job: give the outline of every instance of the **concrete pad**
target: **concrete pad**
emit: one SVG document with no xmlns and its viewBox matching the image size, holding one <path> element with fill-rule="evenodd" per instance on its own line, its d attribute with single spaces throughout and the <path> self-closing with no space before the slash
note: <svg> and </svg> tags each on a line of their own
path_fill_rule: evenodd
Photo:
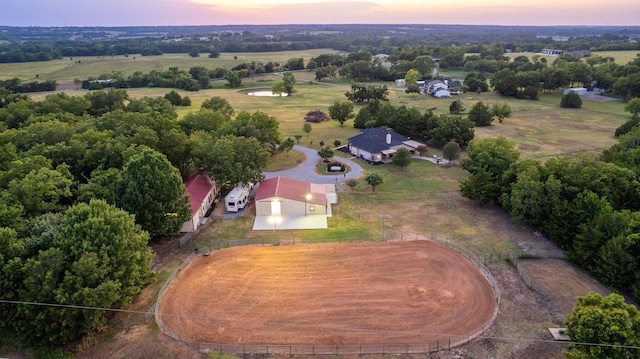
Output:
<svg viewBox="0 0 640 359">
<path fill-rule="evenodd" d="M 278 223 L 274 223 L 271 219 L 273 217 L 267 216 L 256 216 L 254 221 L 253 230 L 280 230 L 303 229 L 327 229 L 328 227 L 326 215 L 291 215 L 287 216 L 285 215 L 280 217 L 281 219 Z"/>
<path fill-rule="evenodd" d="M 548 329 L 556 341 L 570 341 L 570 338 L 565 334 L 564 333 L 566 330 L 566 328 L 548 328 Z"/>
</svg>

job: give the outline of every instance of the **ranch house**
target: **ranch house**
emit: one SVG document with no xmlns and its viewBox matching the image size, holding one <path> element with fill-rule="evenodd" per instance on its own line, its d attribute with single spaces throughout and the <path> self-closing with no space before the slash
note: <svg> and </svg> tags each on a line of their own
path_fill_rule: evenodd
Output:
<svg viewBox="0 0 640 359">
<path fill-rule="evenodd" d="M 369 128 L 364 130 L 359 134 L 348 139 L 348 147 L 351 154 L 357 157 L 365 160 L 371 163 L 382 163 L 389 162 L 396 151 L 400 148 L 405 148 L 414 153 L 419 146 L 423 145 L 422 143 L 412 140 L 389 129 L 377 128 Z"/>
<path fill-rule="evenodd" d="M 317 184 L 281 177 L 275 177 L 261 182 L 258 186 L 255 198 L 256 217 L 254 223 L 253 230 L 303 229 L 317 229 L 328 228 L 327 218 L 332 216 L 331 205 L 337 203 L 337 197 L 334 184 Z"/>
<path fill-rule="evenodd" d="M 200 226 L 206 222 L 205 216 L 212 204 L 214 204 L 217 192 L 215 183 L 208 176 L 194 173 L 190 175 L 184 183 L 186 189 L 185 194 L 189 195 L 189 201 L 191 209 L 191 219 L 183 224 L 181 232 L 195 232 Z"/>
<path fill-rule="evenodd" d="M 423 89 L 424 93 L 432 96 L 438 98 L 447 98 L 451 97 L 450 87 L 447 80 L 443 81 L 439 80 L 432 80 L 430 81 L 425 81 L 423 85 Z"/>
</svg>

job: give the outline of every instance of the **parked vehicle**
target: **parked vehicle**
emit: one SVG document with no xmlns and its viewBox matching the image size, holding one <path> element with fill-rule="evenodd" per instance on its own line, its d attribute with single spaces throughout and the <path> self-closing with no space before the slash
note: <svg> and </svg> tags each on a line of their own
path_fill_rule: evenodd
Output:
<svg viewBox="0 0 640 359">
<path fill-rule="evenodd" d="M 229 192 L 225 198 L 225 205 L 226 211 L 231 212 L 237 212 L 246 207 L 247 203 L 249 202 L 249 198 L 250 190 L 253 186 L 244 186 L 242 183 Z"/>
</svg>

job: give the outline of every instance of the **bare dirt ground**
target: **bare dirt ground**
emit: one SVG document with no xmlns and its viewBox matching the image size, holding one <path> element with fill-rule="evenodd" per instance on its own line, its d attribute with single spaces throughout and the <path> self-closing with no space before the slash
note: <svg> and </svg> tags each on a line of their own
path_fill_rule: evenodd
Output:
<svg viewBox="0 0 640 359">
<path fill-rule="evenodd" d="M 431 354 L 428 358 L 505 358 L 509 359 L 532 358 L 563 358 L 564 343 L 553 342 L 547 328 L 562 326 L 566 311 L 575 305 L 574 297 L 585 295 L 601 287 L 586 275 L 563 261 L 556 261 L 544 277 L 550 283 L 546 290 L 549 294 L 557 292 L 563 294 L 546 296 L 528 288 L 514 268 L 503 259 L 488 265 L 498 283 L 501 293 L 501 303 L 496 321 L 492 328 L 480 338 L 454 350 Z M 520 250 L 550 250 L 557 249 L 553 243 L 543 237 L 536 236 L 532 228 L 515 223 L 500 209 L 493 207 L 479 207 L 456 192 L 440 194 L 431 200 L 419 199 L 391 207 L 380 208 L 372 204 L 375 217 L 380 213 L 390 213 L 392 218 L 402 218 L 401 222 L 390 221 L 389 225 L 394 231 L 417 232 L 429 236 L 434 234 L 454 239 L 481 257 L 490 248 L 503 248 L 504 252 L 516 248 Z M 147 324 L 127 330 L 114 329 L 98 337 L 97 343 L 84 351 L 80 358 L 205 358 L 205 356 L 187 348 L 159 332 L 153 319 Z M 175 269 L 178 263 L 189 255 L 186 251 L 182 252 L 175 241 L 163 241 L 152 245 L 155 254 L 154 268 Z M 210 237 L 216 221 L 210 220 L 200 233 L 200 237 Z M 343 215 L 352 211 L 343 202 L 334 215 Z M 525 269 L 530 277 L 537 281 L 533 268 L 529 269 L 527 261 Z M 148 287 L 144 293 L 157 291 L 157 288 Z M 332 356 L 331 359 L 350 358 L 347 356 Z M 390 357 L 371 355 L 370 359 Z M 584 282 L 585 286 L 575 286 L 571 284 Z M 153 349 L 153 356 L 144 355 Z M 539 262 L 543 267 L 546 262 Z M 570 288 L 572 293 L 566 293 Z"/>
<path fill-rule="evenodd" d="M 520 261 L 521 266 L 535 283 L 545 289 L 546 294 L 554 302 L 558 303 L 556 306 L 565 316 L 571 313 L 576 302 L 578 296 L 582 296 L 591 291 L 599 293 L 605 296 L 612 292 L 595 280 L 587 276 L 580 270 L 567 264 L 565 261 L 558 259 L 529 259 Z"/>
<path fill-rule="evenodd" d="M 163 326 L 187 342 L 227 344 L 421 344 L 454 338 L 481 329 L 491 318 L 496 306 L 496 298 L 488 282 L 472 263 L 454 250 L 430 241 L 255 247 L 239 247 L 218 252 L 195 260 L 183 271 L 164 295 L 159 311 Z"/>
</svg>

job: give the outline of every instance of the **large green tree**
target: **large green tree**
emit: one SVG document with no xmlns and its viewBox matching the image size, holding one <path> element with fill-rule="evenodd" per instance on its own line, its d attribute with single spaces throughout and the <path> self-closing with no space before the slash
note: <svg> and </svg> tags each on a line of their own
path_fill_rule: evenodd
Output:
<svg viewBox="0 0 640 359">
<path fill-rule="evenodd" d="M 198 111 L 188 113 L 178 122 L 183 132 L 188 135 L 199 130 L 205 131 L 213 133 L 222 127 L 226 123 L 230 121 L 220 110 L 212 110 L 207 108 L 203 108 Z"/>
<path fill-rule="evenodd" d="M 189 219 L 191 212 L 185 192 L 185 188 L 179 172 L 168 160 L 164 155 L 145 146 L 140 146 L 126 163 L 122 172 L 122 179 L 118 182 L 116 202 L 119 207 L 135 215 L 136 222 L 154 238 L 174 235 L 179 231 L 183 223 Z"/>
<path fill-rule="evenodd" d="M 7 191 L 3 193 L 4 199 L 9 203 L 18 203 L 23 206 L 25 216 L 30 217 L 36 216 L 48 212 L 61 210 L 65 207 L 63 202 L 72 196 L 71 187 L 73 181 L 66 165 L 60 165 L 57 169 L 42 168 L 30 172 L 23 177 L 14 179 L 9 183 Z"/>
<path fill-rule="evenodd" d="M 235 88 L 240 86 L 242 82 L 242 78 L 240 72 L 241 71 L 227 71 L 224 76 L 224 79 L 228 82 L 227 86 L 231 88 Z"/>
<path fill-rule="evenodd" d="M 475 124 L 466 117 L 451 115 L 439 115 L 437 116 L 431 116 L 427 121 L 428 127 L 423 135 L 434 146 L 438 147 L 443 146 L 450 141 L 454 141 L 463 147 L 467 146 L 470 141 L 474 138 L 475 134 L 474 130 Z"/>
<path fill-rule="evenodd" d="M 448 160 L 448 165 L 450 165 L 452 161 L 458 159 L 460 155 L 460 146 L 454 141 L 449 141 L 443 148 L 443 158 L 447 160 Z"/>
<path fill-rule="evenodd" d="M 352 102 L 344 100 L 340 100 L 333 103 L 329 108 L 329 114 L 332 120 L 338 121 L 341 127 L 343 127 L 346 121 L 355 117 L 355 113 L 353 112 L 354 106 Z"/>
<path fill-rule="evenodd" d="M 626 104 L 624 108 L 626 112 L 628 112 L 633 116 L 631 117 L 636 118 L 640 117 L 640 98 L 633 98 Z"/>
<path fill-rule="evenodd" d="M 377 172 L 370 172 L 372 173 L 368 173 L 365 177 L 365 181 L 370 187 L 371 185 L 372 192 L 375 192 L 375 190 L 379 185 L 383 184 L 384 180 L 382 176 Z"/>
<path fill-rule="evenodd" d="M 477 200 L 481 203 L 496 202 L 501 195 L 502 187 L 505 184 L 503 176 L 512 165 L 516 163 L 519 157 L 519 153 L 515 148 L 515 142 L 508 140 L 502 137 L 477 140 L 479 139 L 472 140 L 467 148 L 467 152 L 468 156 L 461 161 L 462 167 L 470 173 L 470 177 L 466 180 L 461 182 L 461 192 L 466 197 Z"/>
<path fill-rule="evenodd" d="M 218 111 L 224 115 L 227 120 L 230 120 L 235 113 L 235 111 L 231 104 L 224 98 L 219 96 L 215 96 L 206 100 L 201 104 L 201 108 L 208 109 L 214 111 Z"/>
<path fill-rule="evenodd" d="M 414 69 L 409 69 L 411 70 L 408 70 L 404 78 L 405 82 L 407 86 L 416 85 L 417 82 L 420 77 L 420 73 L 418 70 Z"/>
<path fill-rule="evenodd" d="M 506 103 L 502 102 L 494 103 L 491 107 L 491 113 L 497 118 L 500 123 L 502 123 L 504 119 L 510 117 L 512 113 L 512 110 L 510 106 Z"/>
<path fill-rule="evenodd" d="M 397 166 L 400 167 L 400 170 L 403 171 L 405 167 L 406 167 L 410 165 L 412 156 L 409 150 L 405 148 L 401 148 L 396 151 L 396 152 L 392 158 L 392 163 Z"/>
<path fill-rule="evenodd" d="M 290 96 L 293 92 L 294 90 L 294 86 L 296 83 L 296 79 L 293 73 L 287 71 L 283 73 L 282 80 L 284 84 L 284 88 L 286 93 Z"/>
<path fill-rule="evenodd" d="M 269 155 L 266 149 L 254 138 L 250 138 L 228 135 L 215 139 L 211 139 L 208 144 L 205 142 L 206 147 L 197 161 L 201 170 L 207 173 L 221 186 L 227 186 L 234 187 L 239 183 L 258 183 L 264 179 L 263 172 L 266 167 Z"/>
<path fill-rule="evenodd" d="M 470 121 L 474 122 L 476 126 L 480 127 L 481 126 L 489 126 L 493 122 L 493 118 L 494 114 L 492 112 L 490 107 L 486 105 L 481 101 L 474 103 L 468 114 L 468 117 Z"/>
<path fill-rule="evenodd" d="M 130 304 L 132 299 L 147 285 L 152 277 L 149 267 L 152 255 L 147 246 L 149 235 L 136 224 L 133 216 L 101 200 L 93 200 L 89 204 L 83 203 L 68 209 L 62 224 L 54 233 L 52 246 L 26 261 L 22 270 L 24 277 L 23 287 L 18 291 L 23 301 L 104 308 L 118 308 Z M 99 310 L 19 305 L 14 326 L 19 336 L 28 343 L 35 344 L 58 345 L 77 338 L 81 335 L 100 328 L 107 320 L 106 312 Z"/>
<path fill-rule="evenodd" d="M 243 111 L 238 114 L 234 120 L 225 124 L 224 128 L 220 131 L 220 135 L 229 135 L 242 136 L 248 138 L 254 138 L 268 151 L 273 154 L 281 142 L 278 120 L 273 116 L 261 111 L 251 112 Z"/>
<path fill-rule="evenodd" d="M 583 297 L 579 297 L 577 302 L 571 314 L 565 319 L 566 333 L 575 344 L 570 345 L 569 350 L 564 354 L 570 359 L 640 358 L 637 348 L 640 344 L 640 314 L 635 306 L 625 303 L 623 296 L 613 293 L 603 298 L 599 293 L 591 293 Z"/>
</svg>

